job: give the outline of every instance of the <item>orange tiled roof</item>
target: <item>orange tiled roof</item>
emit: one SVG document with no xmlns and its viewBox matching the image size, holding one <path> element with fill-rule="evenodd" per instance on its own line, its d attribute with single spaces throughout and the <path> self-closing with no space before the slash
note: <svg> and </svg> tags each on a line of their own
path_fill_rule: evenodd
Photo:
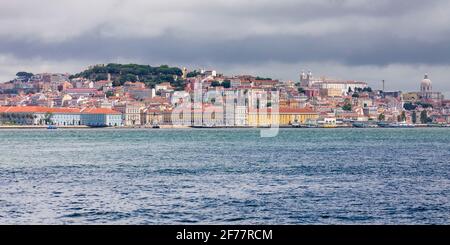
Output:
<svg viewBox="0 0 450 245">
<path fill-rule="evenodd" d="M 111 109 L 101 108 L 87 108 L 83 109 L 75 108 L 53 108 L 37 106 L 24 106 L 20 107 L 20 106 L 16 107 L 12 106 L 6 107 L 1 107 L 0 105 L 0 113 L 47 113 L 70 114 L 80 114 L 78 113 L 87 114 L 120 114 L 120 113 Z"/>
<path fill-rule="evenodd" d="M 161 113 L 161 110 L 157 109 L 147 109 L 146 112 L 149 113 Z"/>
<path fill-rule="evenodd" d="M 279 108 L 279 113 L 290 114 L 307 114 L 316 113 L 315 111 L 310 108 L 293 108 L 281 107 L 283 108 Z M 259 109 L 261 110 L 255 109 L 249 111 L 252 113 L 259 113 L 259 112 L 263 113 L 267 111 L 267 113 L 272 113 L 272 109 L 270 108 L 269 108 L 265 110 Z"/>
<path fill-rule="evenodd" d="M 83 109 L 82 112 L 84 114 L 121 114 L 121 113 L 111 109 L 105 108 L 85 108 L 87 109 Z"/>
<path fill-rule="evenodd" d="M 69 88 L 65 90 L 65 92 L 70 93 L 81 93 L 94 92 L 98 91 L 97 89 L 93 88 Z"/>
<path fill-rule="evenodd" d="M 80 110 L 75 108 L 54 108 L 35 106 L 20 106 L 14 107 L 16 106 L 11 106 L 9 107 L 0 107 L 0 112 L 5 113 L 75 113 L 80 112 Z"/>
<path fill-rule="evenodd" d="M 152 97 L 154 98 L 145 99 L 145 102 L 148 103 L 155 103 L 160 104 L 167 103 L 171 102 L 166 98 L 160 97 Z"/>
</svg>

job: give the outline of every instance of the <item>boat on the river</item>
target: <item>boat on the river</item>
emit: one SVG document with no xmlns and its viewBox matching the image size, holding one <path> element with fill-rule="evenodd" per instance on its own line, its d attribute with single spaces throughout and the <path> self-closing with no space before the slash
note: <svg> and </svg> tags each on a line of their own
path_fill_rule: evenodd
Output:
<svg viewBox="0 0 450 245">
<path fill-rule="evenodd" d="M 353 127 L 358 128 L 368 128 L 369 126 L 369 124 L 362 122 L 354 122 L 352 125 Z"/>
<path fill-rule="evenodd" d="M 391 122 L 390 127 L 395 128 L 415 128 L 415 125 L 411 124 L 408 124 L 404 122 L 400 122 L 396 123 L 392 123 Z"/>
</svg>

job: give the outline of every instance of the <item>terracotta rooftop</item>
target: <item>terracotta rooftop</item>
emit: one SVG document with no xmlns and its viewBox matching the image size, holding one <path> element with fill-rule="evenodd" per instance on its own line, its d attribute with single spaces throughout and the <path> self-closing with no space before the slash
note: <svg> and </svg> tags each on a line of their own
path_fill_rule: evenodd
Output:
<svg viewBox="0 0 450 245">
<path fill-rule="evenodd" d="M 316 113 L 313 109 L 309 108 L 293 108 L 281 107 L 283 108 L 279 108 L 279 113 L 292 114 L 307 114 Z M 267 108 L 266 110 L 251 109 L 250 112 L 253 113 L 263 113 L 267 111 L 267 113 L 272 113 L 272 109 L 271 108 Z"/>
<path fill-rule="evenodd" d="M 110 109 L 102 108 L 85 108 L 81 109 L 77 108 L 55 108 L 36 106 L 10 106 L 4 107 L 6 106 L 0 106 L 0 113 L 47 113 L 70 114 L 121 114 L 118 112 Z"/>
<path fill-rule="evenodd" d="M 105 108 L 86 108 L 81 111 L 84 114 L 121 114 L 121 113 L 111 109 Z"/>
</svg>

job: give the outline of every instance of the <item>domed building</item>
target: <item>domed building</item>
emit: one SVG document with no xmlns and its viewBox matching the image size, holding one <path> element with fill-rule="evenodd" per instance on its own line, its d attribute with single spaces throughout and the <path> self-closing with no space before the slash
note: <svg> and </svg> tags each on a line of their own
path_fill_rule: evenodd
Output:
<svg viewBox="0 0 450 245">
<path fill-rule="evenodd" d="M 420 86 L 420 94 L 419 92 L 420 99 L 425 100 L 439 101 L 443 100 L 443 96 L 442 93 L 438 92 L 433 92 L 432 86 L 432 82 L 429 78 L 428 74 L 425 74 L 424 79 L 421 81 Z"/>
<path fill-rule="evenodd" d="M 430 79 L 428 78 L 428 74 L 425 74 L 424 78 L 421 82 L 420 89 L 421 93 L 425 93 L 432 92 L 432 83 Z"/>
</svg>

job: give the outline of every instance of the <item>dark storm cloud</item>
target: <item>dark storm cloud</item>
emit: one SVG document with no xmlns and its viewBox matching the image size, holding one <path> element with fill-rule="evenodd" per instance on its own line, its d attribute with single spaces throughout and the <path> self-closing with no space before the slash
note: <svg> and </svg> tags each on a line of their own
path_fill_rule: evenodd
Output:
<svg viewBox="0 0 450 245">
<path fill-rule="evenodd" d="M 23 5 L 21 9 L 16 6 L 30 1 L 21 0 L 17 3 L 4 4 L 0 11 L 3 24 L 17 25 L 17 28 L 3 26 L 0 30 L 0 53 L 12 55 L 21 58 L 37 57 L 51 60 L 80 59 L 109 60 L 119 56 L 148 61 L 193 62 L 246 63 L 258 63 L 266 61 L 287 62 L 308 62 L 333 61 L 349 65 L 382 65 L 398 63 L 450 64 L 450 32 L 445 21 L 449 19 L 438 14 L 436 10 L 447 10 L 450 6 L 446 1 L 433 1 L 411 0 L 406 1 L 330 0 L 308 1 L 214 1 L 208 2 L 192 1 L 192 5 L 183 5 L 183 1 L 169 1 L 165 4 L 160 2 L 130 1 L 98 1 L 98 6 L 73 2 L 64 9 L 64 4 L 52 9 L 56 1 L 47 0 L 36 6 Z M 46 10 L 50 12 L 34 16 L 38 10 Z M 146 6 L 149 11 L 141 11 Z M 76 10 L 85 12 L 72 13 Z M 10 14 L 16 12 L 16 17 Z"/>
<path fill-rule="evenodd" d="M 20 58 L 37 57 L 53 60 L 78 59 L 87 60 L 113 60 L 118 57 L 132 58 L 154 63 L 161 61 L 185 63 L 189 62 L 200 63 L 263 63 L 269 61 L 288 63 L 309 62 L 325 62 L 334 61 L 348 65 L 387 65 L 392 63 L 411 64 L 450 64 L 450 42 L 444 40 L 431 43 L 418 40 L 412 40 L 375 35 L 353 36 L 344 34 L 331 37 L 307 37 L 287 35 L 272 36 L 268 35 L 262 35 L 236 40 L 208 40 L 196 39 L 190 40 L 168 35 L 152 38 L 119 39 L 98 37 L 94 35 L 73 39 L 59 43 L 47 43 L 24 41 L 14 41 L 0 40 L 0 53 L 11 53 Z"/>
<path fill-rule="evenodd" d="M 39 1 L 18 0 L 0 2 L 0 72 L 7 73 L 0 76 L 13 75 L 16 69 L 47 70 L 61 64 L 66 68 L 75 67 L 71 72 L 79 71 L 81 64 L 88 65 L 99 62 L 103 63 L 120 61 L 149 63 L 155 65 L 162 63 L 191 66 L 206 65 L 220 69 L 224 67 L 245 67 L 256 71 L 273 69 L 268 64 L 278 63 L 277 74 L 288 74 L 282 78 L 296 78 L 301 65 L 316 64 L 327 63 L 330 70 L 339 75 L 351 70 L 371 78 L 377 76 L 383 67 L 389 67 L 389 74 L 396 74 L 392 64 L 399 69 L 397 73 L 404 75 L 408 71 L 431 69 L 442 72 L 446 66 L 450 66 L 450 2 L 446 0 L 299 0 L 212 0 L 208 1 L 196 0 L 136 0 L 132 1 L 118 0 L 99 0 L 95 1 L 75 0 L 43 0 Z M 423 75 L 413 73 L 414 79 Z M 443 87 L 450 89 L 442 80 Z"/>
</svg>

